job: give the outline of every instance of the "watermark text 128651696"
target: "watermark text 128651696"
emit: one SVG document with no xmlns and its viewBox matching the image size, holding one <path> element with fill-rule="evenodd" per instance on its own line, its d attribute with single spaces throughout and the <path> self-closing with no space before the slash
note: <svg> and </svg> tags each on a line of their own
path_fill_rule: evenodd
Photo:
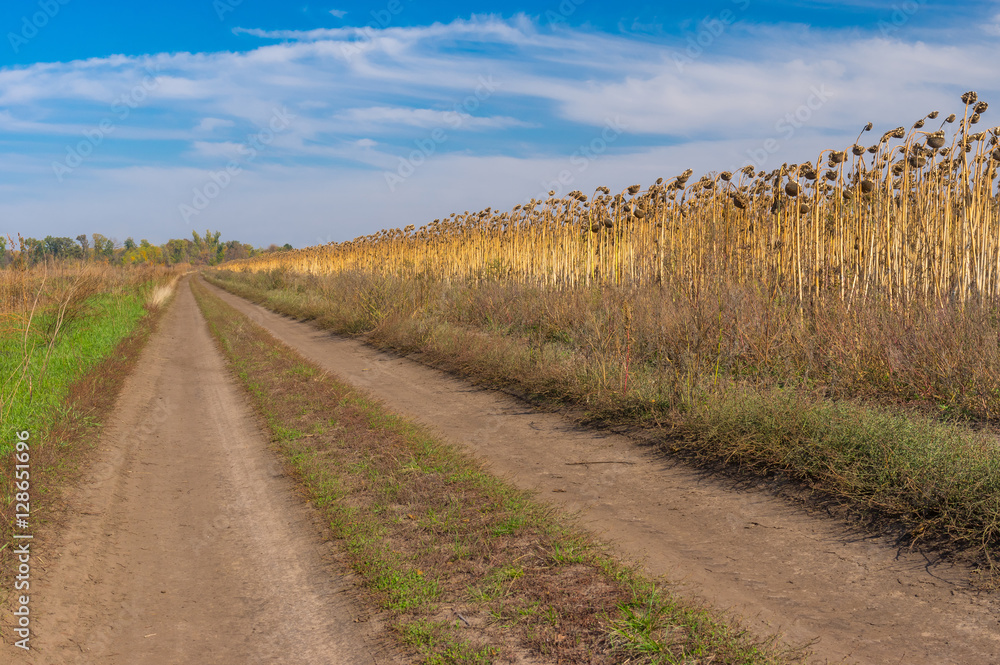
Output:
<svg viewBox="0 0 1000 665">
<path fill-rule="evenodd" d="M 15 607 L 14 611 L 15 623 L 14 633 L 19 639 L 14 642 L 15 646 L 30 651 L 30 573 L 31 541 L 33 537 L 29 530 L 30 526 L 30 457 L 29 432 L 21 431 L 16 434 L 14 454 L 15 523 L 16 527 L 14 535 L 15 579 L 14 583 L 15 597 Z"/>
</svg>

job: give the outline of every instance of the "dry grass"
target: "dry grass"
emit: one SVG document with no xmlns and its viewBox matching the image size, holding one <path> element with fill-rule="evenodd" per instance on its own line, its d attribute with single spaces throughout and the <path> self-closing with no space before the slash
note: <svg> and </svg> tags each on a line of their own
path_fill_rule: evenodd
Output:
<svg viewBox="0 0 1000 665">
<path fill-rule="evenodd" d="M 218 272 L 212 280 L 281 312 L 345 333 L 365 332 L 368 342 L 406 352 L 421 352 L 423 360 L 544 401 L 583 407 L 590 418 L 655 428 L 666 446 L 711 465 L 737 465 L 743 473 L 770 475 L 777 471 L 856 509 L 865 519 L 902 521 L 910 538 L 932 540 L 949 548 L 960 548 L 989 566 L 1000 537 L 994 494 L 1000 491 L 1000 454 L 991 437 L 946 420 L 994 416 L 1000 406 L 995 385 L 1000 372 L 1000 321 L 991 310 L 971 304 L 941 308 L 914 305 L 904 311 L 872 305 L 850 307 L 836 302 L 800 315 L 796 300 L 782 300 L 750 288 L 721 287 L 698 298 L 654 286 L 632 289 L 611 287 L 556 290 L 514 283 L 458 284 L 407 281 L 353 274 L 322 277 L 288 274 L 246 274 Z"/>
<path fill-rule="evenodd" d="M 456 283 L 405 280 L 353 273 L 319 277 L 280 272 L 245 274 L 222 272 L 214 276 L 229 288 L 289 315 L 314 320 L 341 333 L 366 333 L 373 343 L 449 356 L 459 369 L 467 365 L 475 374 L 505 376 L 512 361 L 532 393 L 544 394 L 551 382 L 576 402 L 603 409 L 685 408 L 695 396 L 741 386 L 793 388 L 830 400 L 862 400 L 888 406 L 906 406 L 932 416 L 989 421 L 1000 416 L 1000 317 L 994 307 L 978 304 L 892 308 L 876 299 L 850 307 L 836 299 L 824 301 L 801 316 L 796 299 L 778 297 L 754 287 L 719 284 L 695 296 L 683 289 L 600 287 L 555 290 L 512 282 Z M 479 341 L 453 353 L 445 350 L 458 330 Z M 491 364 L 491 355 L 505 357 Z"/>
<path fill-rule="evenodd" d="M 153 309 L 157 309 L 163 306 L 166 302 L 175 292 L 180 276 L 176 275 L 167 283 L 158 285 L 153 288 L 147 300 L 147 306 Z"/>
</svg>

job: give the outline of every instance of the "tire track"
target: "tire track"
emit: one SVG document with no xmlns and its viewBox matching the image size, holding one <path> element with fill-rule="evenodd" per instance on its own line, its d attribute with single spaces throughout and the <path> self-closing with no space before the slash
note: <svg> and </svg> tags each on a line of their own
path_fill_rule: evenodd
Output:
<svg viewBox="0 0 1000 665">
<path fill-rule="evenodd" d="M 251 665 L 295 663 L 322 665 L 402 662 L 378 638 L 378 624 L 356 623 L 351 580 L 337 573 L 331 546 L 323 544 L 322 525 L 296 492 L 261 433 L 244 398 L 227 371 L 186 282 L 181 282 L 175 299 L 125 388 L 101 443 L 101 454 L 79 488 L 69 494 L 69 523 L 64 532 L 48 536 L 32 591 L 33 627 L 36 634 L 30 655 L 5 643 L 0 661 L 44 664 L 101 663 L 113 665 L 201 663 Z"/>
</svg>

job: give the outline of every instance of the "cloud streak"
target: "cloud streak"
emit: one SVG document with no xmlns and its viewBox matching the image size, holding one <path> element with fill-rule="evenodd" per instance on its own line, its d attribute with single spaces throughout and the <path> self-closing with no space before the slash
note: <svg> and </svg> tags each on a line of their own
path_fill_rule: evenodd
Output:
<svg viewBox="0 0 1000 665">
<path fill-rule="evenodd" d="M 198 218 L 199 228 L 209 221 L 228 235 L 259 244 L 289 241 L 298 246 L 325 234 L 337 241 L 384 227 L 420 224 L 449 212 L 524 201 L 568 169 L 580 187 L 648 182 L 691 166 L 705 170 L 745 165 L 766 140 L 793 131 L 768 158 L 769 163 L 807 160 L 823 147 L 846 147 L 869 119 L 882 128 L 910 123 L 931 110 L 956 111 L 960 92 L 977 88 L 981 98 L 1000 103 L 1000 76 L 992 65 L 996 45 L 982 25 L 969 27 L 962 40 L 945 43 L 904 39 L 902 32 L 883 37 L 874 22 L 869 30 L 817 30 L 805 26 L 753 22 L 750 10 L 680 69 L 674 57 L 688 46 L 687 35 L 650 40 L 562 26 L 549 28 L 523 16 L 485 16 L 415 27 L 349 27 L 308 31 L 236 29 L 239 35 L 266 42 L 242 52 L 162 53 L 140 58 L 123 56 L 0 69 L 0 150 L 18 165 L 19 188 L 5 190 L 0 209 L 5 232 L 25 231 L 50 218 L 56 235 L 103 232 L 101 225 L 150 220 L 148 229 L 129 233 L 157 240 L 188 234 L 175 211 L 267 123 L 277 108 L 289 108 L 296 118 Z M 84 163 L 58 182 L 52 167 L 108 117 L 115 125 Z M 626 129 L 580 169 L 570 160 L 597 140 L 610 121 Z M 439 132 L 404 187 L 386 191 L 385 172 L 395 173 Z M 139 101 L 123 105 L 138 88 L 147 88 Z M 341 221 L 329 225 L 333 209 Z M 821 92 L 822 104 L 809 101 Z"/>
</svg>

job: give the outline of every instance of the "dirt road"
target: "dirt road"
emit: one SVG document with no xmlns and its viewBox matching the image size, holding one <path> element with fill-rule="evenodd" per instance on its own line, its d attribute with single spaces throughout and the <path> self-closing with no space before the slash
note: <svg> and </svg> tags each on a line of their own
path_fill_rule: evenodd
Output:
<svg viewBox="0 0 1000 665">
<path fill-rule="evenodd" d="M 312 361 L 382 399 L 391 408 L 419 420 L 449 440 L 470 448 L 497 472 L 580 515 L 583 523 L 643 561 L 650 573 L 666 575 L 716 605 L 742 614 L 750 627 L 765 632 L 781 630 L 792 643 L 814 643 L 815 662 L 983 665 L 1000 662 L 1000 607 L 995 596 L 977 596 L 962 589 L 967 571 L 943 564 L 935 565 L 922 555 L 894 549 L 884 541 L 855 535 L 833 520 L 811 515 L 781 499 L 757 491 L 735 491 L 724 483 L 670 462 L 624 438 L 581 429 L 557 415 L 538 413 L 506 395 L 481 389 L 412 361 L 375 351 L 357 341 L 337 337 L 281 316 L 217 289 L 213 290 Z"/>
<path fill-rule="evenodd" d="M 378 625 L 358 623 L 349 581 L 335 573 L 332 548 L 324 544 L 319 524 L 269 449 L 238 387 L 229 376 L 186 282 L 182 282 L 176 299 L 126 385 L 111 422 L 102 437 L 100 458 L 70 499 L 66 529 L 41 543 L 34 557 L 31 603 L 34 635 L 30 655 L 5 643 L 0 649 L 1 663 L 144 665 L 365 664 L 399 662 L 377 638 Z"/>
</svg>

